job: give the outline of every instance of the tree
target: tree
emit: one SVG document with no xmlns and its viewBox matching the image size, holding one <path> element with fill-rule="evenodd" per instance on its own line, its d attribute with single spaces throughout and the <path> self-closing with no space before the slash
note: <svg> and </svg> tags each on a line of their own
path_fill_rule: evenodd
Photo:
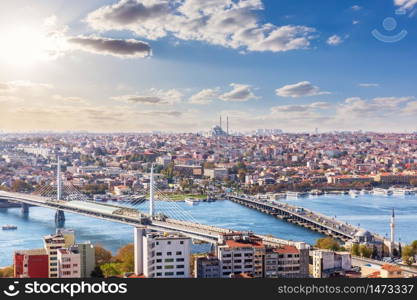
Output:
<svg viewBox="0 0 417 300">
<path fill-rule="evenodd" d="M 414 257 L 416 253 L 412 246 L 406 246 L 403 248 L 402 255 L 402 259 L 404 263 L 408 265 L 412 265 L 414 262 Z"/>
<path fill-rule="evenodd" d="M 360 256 L 360 248 L 358 244 L 353 244 L 351 248 L 351 254 L 355 256 Z"/>
<path fill-rule="evenodd" d="M 12 278 L 14 275 L 14 267 L 12 266 L 8 266 L 10 267 L 7 267 L 0 269 L 0 278 Z"/>
<path fill-rule="evenodd" d="M 104 276 L 103 272 L 99 266 L 96 266 L 92 272 L 91 275 L 92 278 L 104 278 Z"/>
<path fill-rule="evenodd" d="M 417 253 L 417 240 L 416 240 L 412 242 L 410 246 L 411 246 L 416 253 Z"/>
<path fill-rule="evenodd" d="M 117 262 L 120 262 L 120 270 L 123 272 L 133 272 L 134 268 L 134 244 L 129 244 L 125 246 L 121 248 L 120 248 L 115 258 Z"/>
<path fill-rule="evenodd" d="M 112 253 L 104 248 L 100 245 L 96 245 L 95 247 L 95 251 L 96 265 L 99 266 L 104 264 L 109 263 L 112 261 Z"/>
<path fill-rule="evenodd" d="M 100 268 L 102 272 L 105 277 L 110 277 L 117 276 L 121 274 L 119 267 L 120 264 L 116 263 L 108 263 L 100 266 Z"/>
<path fill-rule="evenodd" d="M 367 258 L 371 258 L 373 250 L 371 249 L 373 248 L 370 248 L 364 245 L 361 245 L 360 248 L 360 252 L 361 256 Z"/>
<path fill-rule="evenodd" d="M 322 238 L 317 240 L 316 245 L 317 248 L 322 249 L 327 249 L 335 251 L 339 251 L 340 249 L 340 244 L 335 240 L 329 237 L 325 237 L 327 238 Z"/>
</svg>

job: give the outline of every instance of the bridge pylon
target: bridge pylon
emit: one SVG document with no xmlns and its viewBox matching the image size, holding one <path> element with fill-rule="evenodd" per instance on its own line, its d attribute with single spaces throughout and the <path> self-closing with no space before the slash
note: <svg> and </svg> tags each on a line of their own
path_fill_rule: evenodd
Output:
<svg viewBox="0 0 417 300">
<path fill-rule="evenodd" d="M 57 160 L 57 194 L 56 192 L 57 197 L 57 201 L 63 200 L 62 199 L 62 183 L 61 166 L 60 159 L 58 155 Z M 63 226 L 65 222 L 65 216 L 64 211 L 60 210 L 57 210 L 55 214 L 55 223 L 57 227 L 63 227 Z"/>
</svg>

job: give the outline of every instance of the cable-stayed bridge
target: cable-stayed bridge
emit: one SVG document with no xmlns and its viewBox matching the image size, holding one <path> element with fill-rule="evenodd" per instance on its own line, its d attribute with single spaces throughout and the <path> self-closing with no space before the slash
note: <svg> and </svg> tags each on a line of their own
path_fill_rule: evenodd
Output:
<svg viewBox="0 0 417 300">
<path fill-rule="evenodd" d="M 129 203 L 129 206 L 108 204 L 91 201 L 72 184 L 62 179 L 60 163 L 58 159 L 57 168 L 57 176 L 56 181 L 41 187 L 32 194 L 28 194 L 0 191 L 0 198 L 7 201 L 21 203 L 23 211 L 28 211 L 30 206 L 38 206 L 56 210 L 55 221 L 58 226 L 62 226 L 65 221 L 65 212 L 78 214 L 86 216 L 129 225 L 136 227 L 145 228 L 162 232 L 178 232 L 197 240 L 215 244 L 219 241 L 224 234 L 228 234 L 239 233 L 233 230 L 207 225 L 199 224 L 191 214 L 183 210 L 178 204 L 167 197 L 159 190 L 154 181 L 153 168 L 150 177 L 149 206 L 149 212 L 145 212 L 138 209 L 139 200 Z M 289 241 L 267 236 L 257 235 L 263 239 L 265 244 L 274 245 L 272 246 L 287 244 L 299 246 L 305 243 L 300 243 Z"/>
</svg>

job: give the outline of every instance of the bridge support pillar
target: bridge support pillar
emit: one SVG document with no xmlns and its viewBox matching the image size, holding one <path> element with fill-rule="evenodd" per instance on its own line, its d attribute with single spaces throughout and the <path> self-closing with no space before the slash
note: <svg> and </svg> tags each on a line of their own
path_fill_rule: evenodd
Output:
<svg viewBox="0 0 417 300">
<path fill-rule="evenodd" d="M 24 214 L 28 214 L 29 212 L 29 205 L 25 203 L 22 203 L 21 208 L 21 212 Z"/>
<path fill-rule="evenodd" d="M 65 216 L 64 211 L 60 210 L 57 210 L 55 214 L 55 223 L 57 227 L 63 227 L 63 226 L 65 222 Z"/>
<path fill-rule="evenodd" d="M 143 263 L 143 238 L 146 233 L 146 229 L 143 227 L 135 227 L 134 230 L 134 272 L 137 276 L 138 275 L 144 274 Z"/>
</svg>

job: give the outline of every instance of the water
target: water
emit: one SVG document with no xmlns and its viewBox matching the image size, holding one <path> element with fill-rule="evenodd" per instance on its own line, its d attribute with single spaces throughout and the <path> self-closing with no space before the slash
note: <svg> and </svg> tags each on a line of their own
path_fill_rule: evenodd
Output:
<svg viewBox="0 0 417 300">
<path fill-rule="evenodd" d="M 390 197 L 362 195 L 355 199 L 348 196 L 323 196 L 287 201 L 292 204 L 299 205 L 332 216 L 336 215 L 339 219 L 362 227 L 374 232 L 384 235 L 389 232 L 389 221 L 391 210 L 394 206 L 397 216 L 396 229 L 397 235 L 403 242 L 410 242 L 417 238 L 417 196 L 397 197 Z M 248 230 L 263 234 L 271 234 L 277 237 L 290 240 L 304 241 L 313 245 L 322 235 L 280 220 L 270 216 L 229 201 L 219 201 L 210 203 L 203 202 L 193 207 L 182 202 L 175 204 L 183 209 L 182 215 L 190 214 L 200 223 L 238 230 Z M 55 229 L 54 220 L 55 211 L 32 206 L 28 216 L 22 216 L 19 208 L 7 209 L 0 209 L 0 225 L 7 224 L 13 224 L 19 226 L 17 231 L 0 231 L 0 266 L 12 265 L 13 251 L 20 249 L 42 248 L 42 236 L 53 233 Z M 100 244 L 114 253 L 122 246 L 133 241 L 133 229 L 129 226 L 67 213 L 65 227 L 75 229 L 77 241 L 90 241 L 95 244 Z M 166 207 L 166 203 L 157 202 L 156 210 Z M 147 202 L 139 207 L 142 211 L 147 209 Z"/>
</svg>

